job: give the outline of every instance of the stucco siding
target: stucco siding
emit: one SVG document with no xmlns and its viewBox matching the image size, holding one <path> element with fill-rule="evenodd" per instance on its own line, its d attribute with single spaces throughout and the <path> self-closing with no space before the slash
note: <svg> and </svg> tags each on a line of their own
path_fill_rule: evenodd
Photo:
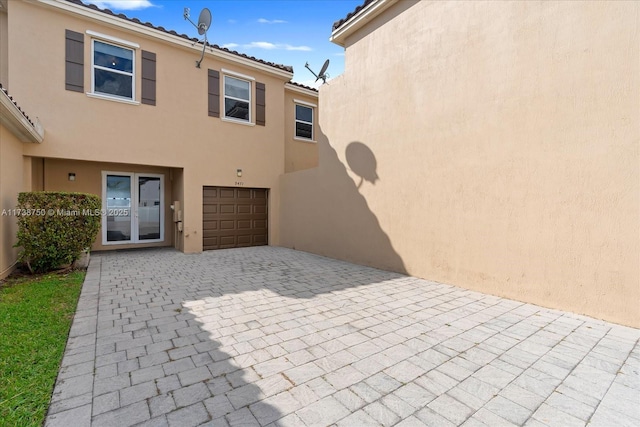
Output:
<svg viewBox="0 0 640 427">
<path fill-rule="evenodd" d="M 320 161 L 313 180 L 300 173 L 283 176 L 283 245 L 381 267 L 396 265 L 395 269 L 424 278 L 640 327 L 640 204 L 639 105 L 640 47 L 638 2 L 399 2 L 346 40 L 346 72 L 320 89 Z M 353 218 L 361 215 L 371 224 L 367 233 Z M 326 236 L 341 220 L 353 227 L 337 227 L 341 232 Z M 372 245 L 371 233 L 389 238 L 378 238 L 379 246 Z M 353 199 L 338 196 L 355 192 Z"/>
</svg>

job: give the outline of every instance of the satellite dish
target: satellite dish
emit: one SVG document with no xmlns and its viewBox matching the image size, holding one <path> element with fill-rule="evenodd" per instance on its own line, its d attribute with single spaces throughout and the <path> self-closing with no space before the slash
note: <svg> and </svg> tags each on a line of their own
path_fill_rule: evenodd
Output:
<svg viewBox="0 0 640 427">
<path fill-rule="evenodd" d="M 310 68 L 308 62 L 304 65 L 316 78 L 316 83 L 319 79 L 323 79 L 323 84 L 326 83 L 326 79 L 330 76 L 326 72 L 328 68 L 330 62 L 328 58 L 324 63 L 319 73 L 317 74 Z"/>
<path fill-rule="evenodd" d="M 199 35 L 204 35 L 203 43 L 203 47 L 201 57 L 196 63 L 196 67 L 199 68 L 202 61 L 204 57 L 205 50 L 208 43 L 207 36 L 207 32 L 211 25 L 212 19 L 211 11 L 207 8 L 202 9 L 199 15 L 198 22 L 197 24 L 195 23 L 189 18 L 190 14 L 190 8 L 184 8 L 183 16 L 185 20 L 187 20 L 193 25 L 197 28 Z M 193 44 L 197 43 L 197 41 Z"/>
<path fill-rule="evenodd" d="M 200 35 L 204 35 L 211 25 L 212 17 L 210 10 L 208 8 L 204 8 L 201 12 L 199 16 L 197 27 L 198 28 L 198 32 Z"/>
</svg>

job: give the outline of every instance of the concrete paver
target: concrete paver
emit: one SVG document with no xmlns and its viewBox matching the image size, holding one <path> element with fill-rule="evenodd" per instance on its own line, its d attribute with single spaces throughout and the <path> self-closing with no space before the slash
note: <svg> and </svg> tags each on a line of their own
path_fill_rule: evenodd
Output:
<svg viewBox="0 0 640 427">
<path fill-rule="evenodd" d="M 45 425 L 97 426 L 102 425 L 174 425 L 255 426 L 456 425 L 599 426 L 640 424 L 640 330 L 419 279 L 277 247 L 260 247 L 214 251 L 189 256 L 170 249 L 161 249 L 100 253 L 92 256 Z"/>
</svg>

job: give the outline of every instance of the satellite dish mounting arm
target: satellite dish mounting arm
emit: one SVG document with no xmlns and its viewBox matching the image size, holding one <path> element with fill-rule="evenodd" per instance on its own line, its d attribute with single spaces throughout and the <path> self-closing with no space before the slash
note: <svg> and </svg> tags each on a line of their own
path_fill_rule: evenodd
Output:
<svg viewBox="0 0 640 427">
<path fill-rule="evenodd" d="M 208 44 L 207 31 L 210 27 L 212 19 L 211 13 L 208 8 L 204 8 L 200 13 L 197 25 L 190 18 L 190 8 L 184 8 L 183 16 L 185 20 L 187 20 L 193 25 L 197 28 L 199 34 L 204 35 L 203 46 L 201 57 L 196 63 L 196 67 L 200 69 L 200 65 L 204 58 L 205 49 Z"/>
</svg>

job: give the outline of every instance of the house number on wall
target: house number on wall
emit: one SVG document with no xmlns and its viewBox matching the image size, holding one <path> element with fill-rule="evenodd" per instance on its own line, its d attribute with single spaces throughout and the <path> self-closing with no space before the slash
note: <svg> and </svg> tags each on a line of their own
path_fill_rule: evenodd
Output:
<svg viewBox="0 0 640 427">
<path fill-rule="evenodd" d="M 244 186 L 244 182 L 240 181 L 236 181 L 235 184 L 237 186 Z"/>
</svg>

